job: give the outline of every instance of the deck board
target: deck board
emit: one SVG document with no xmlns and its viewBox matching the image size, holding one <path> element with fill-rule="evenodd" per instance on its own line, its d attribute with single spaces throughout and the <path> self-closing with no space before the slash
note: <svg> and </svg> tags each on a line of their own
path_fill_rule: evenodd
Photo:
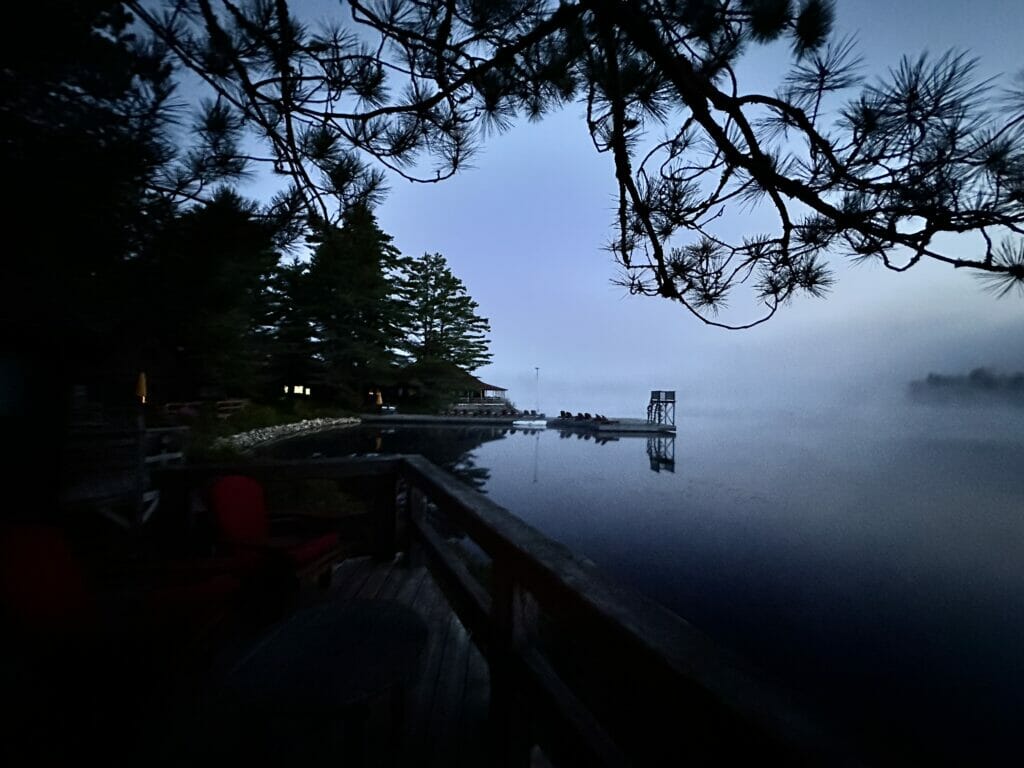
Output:
<svg viewBox="0 0 1024 768">
<path fill-rule="evenodd" d="M 458 724 L 458 750 L 456 764 L 465 768 L 473 768 L 482 764 L 480 760 L 488 755 L 488 742 L 487 735 L 489 731 L 488 715 L 490 702 L 490 687 L 488 667 L 481 653 L 470 638 L 469 647 L 466 659 L 466 677 Z"/>
<path fill-rule="evenodd" d="M 430 718 L 426 733 L 425 753 L 428 766 L 449 766 L 454 763 L 458 745 L 457 737 L 458 711 L 461 706 L 465 680 L 468 636 L 465 630 L 453 615 L 450 620 L 448 638 L 444 648 L 433 704 L 430 711 Z"/>
<path fill-rule="evenodd" d="M 406 743 L 410 765 L 427 765 L 426 758 L 427 733 L 432 711 L 435 706 L 442 661 L 450 629 L 449 612 L 440 592 L 431 579 L 422 584 L 415 607 L 427 621 L 430 633 L 427 647 L 424 652 L 421 675 L 410 697 L 411 712 Z"/>
<path fill-rule="evenodd" d="M 369 574 L 365 581 L 355 596 L 360 599 L 376 599 L 383 586 L 384 586 L 395 569 L 395 565 L 394 561 L 379 561 L 371 564 Z"/>
<path fill-rule="evenodd" d="M 363 599 L 391 599 L 411 607 L 427 622 L 429 636 L 421 661 L 421 672 L 416 682 L 406 693 L 403 713 L 377 713 L 377 717 L 397 719 L 400 735 L 397 764 L 403 766 L 481 766 L 490 762 L 487 720 L 489 701 L 489 676 L 486 661 L 451 608 L 437 584 L 423 565 L 411 565 L 403 561 L 384 561 L 362 557 L 348 559 L 335 568 L 332 578 L 332 597 Z M 387 738 L 394 732 L 376 722 L 369 738 Z M 372 747 L 367 762 L 371 765 L 385 765 L 384 757 L 373 754 Z"/>
<path fill-rule="evenodd" d="M 372 573 L 374 563 L 371 558 L 350 558 L 337 567 L 331 577 L 331 590 L 333 596 L 342 599 L 349 599 L 354 598 L 362 588 Z"/>
</svg>

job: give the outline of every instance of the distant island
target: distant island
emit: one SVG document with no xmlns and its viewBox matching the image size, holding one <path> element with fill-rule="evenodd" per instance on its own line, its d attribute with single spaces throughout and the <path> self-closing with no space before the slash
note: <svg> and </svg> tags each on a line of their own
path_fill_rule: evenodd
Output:
<svg viewBox="0 0 1024 768">
<path fill-rule="evenodd" d="M 909 388 L 910 396 L 916 400 L 941 403 L 986 402 L 1007 403 L 1024 407 L 1024 372 L 1009 374 L 1000 374 L 988 368 L 976 368 L 966 375 L 943 375 L 930 372 L 925 379 L 911 381 Z"/>
</svg>

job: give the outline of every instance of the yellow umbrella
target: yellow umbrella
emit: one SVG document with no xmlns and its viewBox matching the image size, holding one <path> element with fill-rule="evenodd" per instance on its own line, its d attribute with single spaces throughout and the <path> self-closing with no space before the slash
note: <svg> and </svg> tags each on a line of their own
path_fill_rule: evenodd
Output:
<svg viewBox="0 0 1024 768">
<path fill-rule="evenodd" d="M 136 385 L 136 394 L 142 404 L 145 404 L 147 395 L 147 381 L 145 372 L 139 372 Z"/>
</svg>

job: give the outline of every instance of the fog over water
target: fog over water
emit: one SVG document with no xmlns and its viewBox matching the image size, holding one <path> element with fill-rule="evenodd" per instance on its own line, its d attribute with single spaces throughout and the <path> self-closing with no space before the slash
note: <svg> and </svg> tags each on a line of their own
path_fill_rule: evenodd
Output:
<svg viewBox="0 0 1024 768">
<path fill-rule="evenodd" d="M 847 723 L 880 717 L 910 740 L 931 739 L 937 722 L 949 729 L 941 739 L 954 754 L 982 734 L 988 749 L 997 750 L 1024 706 L 1024 580 L 1020 568 L 1024 540 L 1024 409 L 928 407 L 877 394 L 875 399 L 791 403 L 773 408 L 682 407 L 675 447 L 675 474 L 651 473 L 642 443 L 634 439 L 593 447 L 586 458 L 575 457 L 570 442 L 545 434 L 535 447 L 541 454 L 538 483 L 529 483 L 529 461 L 511 440 L 482 446 L 476 462 L 493 467 L 489 495 L 734 648 L 832 705 L 839 694 Z"/>
</svg>

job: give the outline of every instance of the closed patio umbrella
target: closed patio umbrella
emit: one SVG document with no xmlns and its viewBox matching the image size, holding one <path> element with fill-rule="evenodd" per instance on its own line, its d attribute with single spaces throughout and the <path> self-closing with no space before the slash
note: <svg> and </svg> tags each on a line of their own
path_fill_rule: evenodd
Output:
<svg viewBox="0 0 1024 768">
<path fill-rule="evenodd" d="M 145 404 L 147 395 L 147 381 L 145 372 L 139 372 L 136 385 L 136 394 L 142 404 Z"/>
</svg>

